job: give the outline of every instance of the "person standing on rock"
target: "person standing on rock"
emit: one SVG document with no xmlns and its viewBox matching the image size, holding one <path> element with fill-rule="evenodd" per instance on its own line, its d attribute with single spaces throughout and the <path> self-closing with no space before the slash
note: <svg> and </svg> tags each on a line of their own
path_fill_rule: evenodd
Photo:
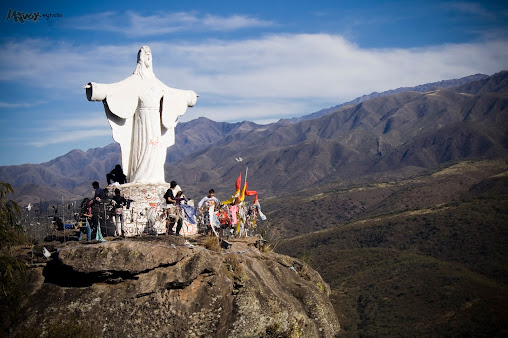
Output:
<svg viewBox="0 0 508 338">
<path fill-rule="evenodd" d="M 80 206 L 80 215 L 79 222 L 81 225 L 79 229 L 79 232 L 77 242 L 81 241 L 82 236 L 85 230 L 87 234 L 87 241 L 91 241 L 91 228 L 90 223 L 92 215 L 89 198 L 85 198 L 82 202 Z"/>
<path fill-rule="evenodd" d="M 175 204 L 175 198 L 177 193 L 182 190 L 176 181 L 171 181 L 170 186 L 170 187 L 166 192 L 164 196 L 164 200 L 165 200 L 167 204 Z"/>
<path fill-rule="evenodd" d="M 198 208 L 201 208 L 205 202 L 207 207 L 209 207 L 211 205 L 217 206 L 219 205 L 219 201 L 215 196 L 214 197 L 215 193 L 214 189 L 210 189 L 208 195 L 203 198 L 198 204 Z"/>
<path fill-rule="evenodd" d="M 210 189 L 208 195 L 203 198 L 198 204 L 198 208 L 201 212 L 205 212 L 205 211 L 201 209 L 204 205 L 204 208 L 207 212 L 204 217 L 205 224 L 208 226 L 215 232 L 213 228 L 216 225 L 220 226 L 220 223 L 218 224 L 214 224 L 215 217 L 215 208 L 219 206 L 219 200 L 214 196 L 215 194 L 214 189 Z"/>
<path fill-rule="evenodd" d="M 170 181 L 170 188 L 166 192 L 164 196 L 164 201 L 165 199 L 167 205 L 166 212 L 167 216 L 166 225 L 166 233 L 173 234 L 173 230 L 172 229 L 175 223 L 178 223 L 179 217 L 178 207 L 176 205 L 176 195 L 181 189 L 179 185 L 178 185 L 176 181 Z"/>
<path fill-rule="evenodd" d="M 103 189 L 102 189 L 97 181 L 95 181 L 92 184 L 93 189 L 94 187 L 94 198 L 96 201 L 98 197 L 98 199 L 99 203 L 104 196 L 104 194 Z"/>
<path fill-rule="evenodd" d="M 182 204 L 186 203 L 187 199 L 183 193 L 183 191 L 179 190 L 175 197 L 175 203 L 178 208 L 178 216 L 176 232 L 176 236 L 179 236 L 180 231 L 183 225 L 183 221 L 186 216 L 184 211 L 182 207 Z"/>
<path fill-rule="evenodd" d="M 94 197 L 91 204 L 92 218 L 91 217 L 92 225 L 97 229 L 101 229 L 105 232 L 106 228 L 106 218 L 104 206 L 105 194 L 103 189 L 102 189 L 97 181 L 92 182 L 92 186 L 95 190 L 94 193 Z"/>
<path fill-rule="evenodd" d="M 123 206 L 127 204 L 127 200 L 119 193 L 121 193 L 119 189 L 115 189 L 115 195 L 112 200 L 113 200 L 114 204 L 114 215 L 116 227 L 115 236 L 125 236 L 125 231 L 123 211 Z"/>
</svg>

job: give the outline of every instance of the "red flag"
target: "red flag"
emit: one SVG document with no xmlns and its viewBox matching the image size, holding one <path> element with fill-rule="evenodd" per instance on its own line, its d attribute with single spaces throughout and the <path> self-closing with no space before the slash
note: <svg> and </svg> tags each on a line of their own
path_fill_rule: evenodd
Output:
<svg viewBox="0 0 508 338">
<path fill-rule="evenodd" d="M 236 186 L 236 191 L 240 191 L 241 183 L 241 172 L 240 174 L 236 181 L 235 188 Z"/>
<path fill-rule="evenodd" d="M 247 191 L 246 189 L 245 194 L 246 196 L 250 196 L 257 195 L 257 191 Z"/>
<path fill-rule="evenodd" d="M 248 185 L 246 181 L 245 184 L 242 190 L 242 192 L 240 196 L 240 200 L 243 201 L 246 195 L 247 196 L 253 196 L 255 195 L 257 200 L 257 191 L 248 191 L 247 189 Z"/>
<path fill-rule="evenodd" d="M 241 172 L 239 176 L 237 179 L 235 184 L 236 190 L 235 194 L 229 199 L 225 201 L 224 201 L 220 203 L 224 205 L 227 204 L 232 204 L 235 200 L 236 198 L 240 196 L 241 190 Z"/>
</svg>

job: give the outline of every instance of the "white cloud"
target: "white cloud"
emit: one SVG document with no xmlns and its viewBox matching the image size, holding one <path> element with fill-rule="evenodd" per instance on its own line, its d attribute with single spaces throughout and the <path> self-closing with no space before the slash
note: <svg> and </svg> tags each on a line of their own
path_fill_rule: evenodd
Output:
<svg viewBox="0 0 508 338">
<path fill-rule="evenodd" d="M 29 146 L 42 147 L 49 145 L 67 143 L 87 139 L 103 136 L 107 136 L 111 135 L 111 131 L 106 129 L 79 129 L 75 130 L 65 130 L 58 132 L 53 133 L 47 137 L 41 138 L 36 139 L 38 140 L 28 141 L 23 143 Z"/>
<path fill-rule="evenodd" d="M 75 94 L 84 92 L 82 86 L 93 79 L 100 79 L 104 82 L 112 82 L 119 81 L 135 69 L 137 49 L 141 46 L 135 44 L 120 46 L 100 46 L 91 48 L 83 45 L 78 47 L 65 43 L 56 43 L 52 41 L 37 39 L 27 39 L 20 41 L 10 41 L 1 46 L 5 50 L 0 56 L 0 62 L 4 63 L 0 68 L 0 80 L 3 84 L 11 82 L 21 84 L 28 87 L 46 89 L 54 89 L 49 95 L 62 96 L 61 89 Z"/>
<path fill-rule="evenodd" d="M 39 101 L 35 102 L 31 102 L 29 103 L 23 102 L 0 102 L 0 108 L 30 108 L 38 106 L 46 103 L 48 101 Z"/>
<path fill-rule="evenodd" d="M 508 15 L 508 8 L 503 2 L 491 1 L 476 2 L 454 1 L 440 3 L 440 8 L 448 13 L 450 19 L 455 25 L 473 22 L 479 20 L 482 22 L 481 26 L 468 24 L 463 26 L 463 31 L 485 41 L 497 39 L 506 39 L 507 25 L 506 19 Z"/>
<path fill-rule="evenodd" d="M 261 20 L 254 18 L 242 15 L 233 15 L 229 17 L 222 17 L 210 15 L 206 15 L 202 20 L 203 27 L 206 28 L 218 31 L 228 31 L 241 29 L 245 28 L 260 27 L 266 27 L 275 25 L 273 22 Z"/>
<path fill-rule="evenodd" d="M 207 14 L 202 16 L 197 12 L 160 12 L 155 14 L 144 16 L 132 11 L 126 11 L 123 15 L 115 12 L 106 12 L 81 16 L 72 18 L 66 21 L 66 26 L 71 29 L 102 31 L 113 32 L 132 37 L 142 37 L 169 34 L 170 33 L 186 31 L 231 31 L 248 28 L 274 26 L 273 22 L 262 20 L 244 15 L 218 16 Z"/>
<path fill-rule="evenodd" d="M 38 118 L 30 118 L 24 123 L 22 127 L 16 125 L 10 128 L 11 132 L 10 136 L 2 135 L 0 141 L 2 143 L 22 144 L 28 146 L 42 147 L 57 144 L 67 144 L 82 140 L 92 140 L 93 138 L 107 136 L 111 137 L 112 132 L 104 112 L 93 111 L 89 111 L 79 114 L 73 114 L 73 117 L 61 118 L 54 118 L 56 117 L 42 119 Z M 14 121 L 5 121 L 5 124 L 10 124 Z"/>
<path fill-rule="evenodd" d="M 252 120 L 296 116 L 338 104 L 372 92 L 461 77 L 477 73 L 492 74 L 508 67 L 508 44 L 505 39 L 474 43 L 437 45 L 429 48 L 403 49 L 369 49 L 361 48 L 338 35 L 320 34 L 268 35 L 258 39 L 230 41 L 210 40 L 192 43 L 148 42 L 153 52 L 155 73 L 159 79 L 171 87 L 196 90 L 200 95 L 197 106 L 188 111 L 188 116 L 194 116 L 197 112 L 213 119 L 234 121 L 242 119 Z M 92 105 L 85 100 L 82 85 L 90 81 L 109 83 L 119 81 L 131 74 L 135 67 L 138 44 L 91 46 L 82 45 L 78 47 L 63 43 L 55 44 L 41 40 L 26 40 L 0 45 L 3 51 L 0 57 L 0 79 L 4 84 L 21 82 L 45 91 L 41 95 L 75 98 L 83 105 Z M 97 106 L 97 111 L 102 111 L 102 107 Z"/>
<path fill-rule="evenodd" d="M 460 15 L 475 16 L 479 16 L 484 17 L 488 19 L 493 19 L 496 15 L 483 6 L 479 3 L 466 2 L 460 1 L 461 2 L 452 1 L 450 2 L 446 2 L 442 4 L 443 8 L 454 11 Z"/>
<path fill-rule="evenodd" d="M 71 118 L 63 119 L 52 119 L 50 125 L 46 122 L 40 122 L 36 124 L 43 127 L 37 127 L 39 131 L 44 132 L 53 132 L 61 130 L 65 128 L 66 131 L 83 130 L 91 130 L 99 128 L 111 131 L 105 115 L 103 111 L 100 115 L 95 112 L 91 113 L 86 113 L 82 114 L 78 117 L 70 119 Z"/>
<path fill-rule="evenodd" d="M 186 114 L 181 117 L 178 121 L 188 121 L 203 116 L 216 121 L 240 121 L 247 120 L 264 125 L 268 120 L 275 121 L 281 118 L 289 118 L 294 117 L 294 112 L 297 111 L 301 113 L 310 113 L 321 109 L 323 106 L 314 101 L 307 101 L 280 99 L 274 98 L 263 100 L 256 98 L 249 99 L 232 97 L 226 100 L 223 98 L 214 96 L 210 100 L 216 99 L 222 103 L 215 105 L 208 105 L 208 99 L 200 103 L 198 98 L 198 104 L 194 107 L 187 110 Z M 332 105 L 327 102 L 325 107 Z"/>
<path fill-rule="evenodd" d="M 195 25 L 199 20 L 196 16 L 186 13 L 172 13 L 158 14 L 147 16 L 142 16 L 132 12 L 127 12 L 127 23 L 121 30 L 125 35 L 134 37 L 158 35 L 166 34 L 179 31 L 186 30 Z"/>
<path fill-rule="evenodd" d="M 77 17 L 63 18 L 62 21 L 65 28 L 72 29 L 86 30 L 107 31 L 121 33 L 122 29 L 117 23 L 118 21 L 118 14 L 113 11 L 104 12 L 84 15 Z"/>
<path fill-rule="evenodd" d="M 236 98 L 247 98 L 262 103 L 285 99 L 288 103 L 297 100 L 320 100 L 337 104 L 374 91 L 380 91 L 480 73 L 492 74 L 508 66 L 508 44 L 504 41 L 470 44 L 453 44 L 417 49 L 362 49 L 339 36 L 320 34 L 322 35 L 278 35 L 256 40 L 229 42 L 209 42 L 198 45 L 170 46 L 160 46 L 159 52 L 170 55 L 167 63 L 158 67 L 158 75 L 164 82 L 175 79 L 175 83 L 183 84 L 187 87 L 196 89 L 202 96 L 202 101 L 208 95 Z M 185 60 L 186 64 L 180 64 L 180 69 L 177 60 Z M 249 107 L 242 110 L 253 109 Z"/>
</svg>

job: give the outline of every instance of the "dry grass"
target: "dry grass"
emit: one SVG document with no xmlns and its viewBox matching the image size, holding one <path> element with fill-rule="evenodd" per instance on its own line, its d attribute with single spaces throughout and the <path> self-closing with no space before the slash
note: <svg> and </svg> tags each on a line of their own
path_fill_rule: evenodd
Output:
<svg viewBox="0 0 508 338">
<path fill-rule="evenodd" d="M 222 251 L 218 238 L 214 236 L 208 236 L 205 240 L 203 244 L 208 250 L 211 250 L 219 253 Z"/>
<path fill-rule="evenodd" d="M 265 244 L 260 247 L 260 251 L 264 253 L 271 252 L 273 252 L 273 249 L 271 245 L 269 244 Z"/>
<path fill-rule="evenodd" d="M 245 273 L 240 259 L 239 258 L 238 254 L 228 254 L 224 260 L 224 262 L 231 278 L 236 279 L 242 280 L 245 278 Z"/>
</svg>

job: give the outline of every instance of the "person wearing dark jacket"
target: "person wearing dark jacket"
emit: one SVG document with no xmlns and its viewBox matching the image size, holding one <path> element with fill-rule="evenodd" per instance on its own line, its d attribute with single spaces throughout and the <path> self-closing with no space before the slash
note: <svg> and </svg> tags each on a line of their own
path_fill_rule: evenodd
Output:
<svg viewBox="0 0 508 338">
<path fill-rule="evenodd" d="M 92 184 L 93 189 L 94 187 L 94 199 L 100 198 L 98 200 L 99 202 L 104 196 L 103 189 L 102 189 L 97 181 L 94 181 Z"/>
<path fill-rule="evenodd" d="M 108 174 L 106 176 L 108 185 L 110 185 L 112 180 L 112 182 L 118 182 L 119 184 L 123 184 L 127 183 L 126 175 L 123 172 L 122 168 L 120 164 L 117 164 L 113 170 Z"/>
<path fill-rule="evenodd" d="M 179 218 L 179 214 L 178 209 L 175 204 L 176 202 L 176 197 L 177 193 L 181 190 L 180 186 L 175 181 L 171 181 L 170 187 L 166 192 L 164 196 L 164 200 L 166 201 L 167 207 L 166 211 L 167 215 L 167 219 L 166 224 L 168 234 L 173 234 L 173 227 L 175 223 L 178 223 Z"/>
<path fill-rule="evenodd" d="M 175 204 L 175 199 L 178 192 L 182 190 L 181 189 L 180 186 L 175 182 L 177 181 L 171 181 L 170 186 L 170 187 L 166 192 L 164 196 L 164 200 L 165 200 L 167 204 Z"/>
<path fill-rule="evenodd" d="M 91 202 L 91 206 L 92 216 L 91 220 L 92 222 L 92 226 L 99 230 L 100 228 L 102 232 L 106 233 L 106 219 L 104 202 L 107 200 L 107 195 L 104 190 L 100 187 L 98 181 L 93 181 L 92 185 L 95 190 L 94 197 Z"/>
<path fill-rule="evenodd" d="M 90 200 L 86 197 L 82 202 L 80 206 L 80 217 L 79 219 L 81 226 L 79 229 L 78 238 L 78 242 L 81 241 L 82 236 L 85 231 L 86 231 L 87 235 L 87 241 L 91 241 L 91 227 L 90 225 L 92 214 L 90 203 Z"/>
</svg>

